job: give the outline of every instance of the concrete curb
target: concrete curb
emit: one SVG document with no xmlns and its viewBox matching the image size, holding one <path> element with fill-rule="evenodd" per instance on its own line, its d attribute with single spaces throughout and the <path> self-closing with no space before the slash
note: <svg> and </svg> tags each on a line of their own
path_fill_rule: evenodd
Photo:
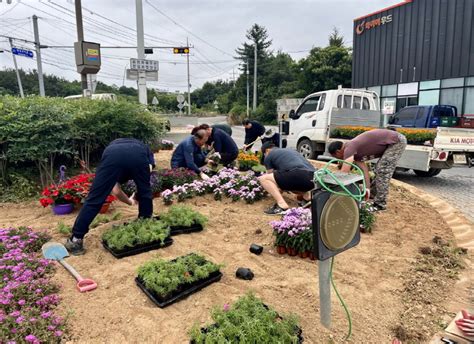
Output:
<svg viewBox="0 0 474 344">
<path fill-rule="evenodd" d="M 407 183 L 392 179 L 391 184 L 400 187 L 410 192 L 427 203 L 446 221 L 453 233 L 457 244 L 460 247 L 466 248 L 471 256 L 474 251 L 474 224 L 463 215 L 455 208 L 443 200 L 414 186 L 407 184 Z"/>
</svg>

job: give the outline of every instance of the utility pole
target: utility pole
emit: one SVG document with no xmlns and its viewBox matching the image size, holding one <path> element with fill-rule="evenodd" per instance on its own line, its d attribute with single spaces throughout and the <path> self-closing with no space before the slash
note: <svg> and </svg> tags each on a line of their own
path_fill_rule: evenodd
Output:
<svg viewBox="0 0 474 344">
<path fill-rule="evenodd" d="M 21 97 L 24 98 L 24 94 L 20 76 L 17 65 L 16 56 L 17 55 L 13 54 L 13 45 L 12 38 L 9 38 L 10 48 L 11 46 L 12 55 L 16 72 L 17 80 L 20 93 Z"/>
<path fill-rule="evenodd" d="M 191 84 L 190 83 L 190 69 L 189 56 L 189 52 L 186 54 L 187 58 L 187 81 L 188 99 L 188 115 L 191 115 L 191 105 L 190 88 Z M 187 46 L 189 49 L 189 44 L 188 39 L 187 37 Z"/>
<path fill-rule="evenodd" d="M 44 84 L 42 67 L 41 52 L 41 48 L 39 38 L 38 21 L 38 17 L 34 14 L 32 18 L 33 20 L 34 36 L 36 52 L 37 66 L 38 79 L 39 85 L 39 92 L 40 96 L 44 97 L 45 95 L 45 91 Z"/>
<path fill-rule="evenodd" d="M 77 32 L 78 42 L 81 44 L 84 40 L 83 24 L 82 13 L 82 7 L 81 0 L 75 0 L 75 6 L 76 22 Z M 87 78 L 86 74 L 82 73 L 81 74 L 81 87 L 83 91 L 83 97 L 85 94 L 85 90 L 87 90 Z"/>
<path fill-rule="evenodd" d="M 255 113 L 257 106 L 257 42 L 255 42 L 254 53 L 254 76 L 253 95 L 253 110 Z"/>
<path fill-rule="evenodd" d="M 247 98 L 246 96 L 247 104 L 247 118 L 249 118 L 249 74 L 248 65 L 248 61 L 247 59 L 246 68 L 246 84 Z"/>
<path fill-rule="evenodd" d="M 143 9 L 142 0 L 136 0 L 136 12 L 137 34 L 137 55 L 138 59 L 145 59 L 144 44 L 144 37 L 143 14 Z M 138 71 L 138 87 L 139 103 L 146 105 L 147 103 L 146 75 L 146 71 Z"/>
</svg>

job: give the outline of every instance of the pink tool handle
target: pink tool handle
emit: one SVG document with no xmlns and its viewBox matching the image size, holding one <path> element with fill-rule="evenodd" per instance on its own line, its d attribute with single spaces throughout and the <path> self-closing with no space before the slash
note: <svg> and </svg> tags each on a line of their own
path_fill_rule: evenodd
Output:
<svg viewBox="0 0 474 344">
<path fill-rule="evenodd" d="M 77 284 L 77 287 L 80 292 L 84 292 L 93 290 L 97 288 L 97 283 L 91 279 L 81 279 L 83 280 L 79 280 Z"/>
</svg>

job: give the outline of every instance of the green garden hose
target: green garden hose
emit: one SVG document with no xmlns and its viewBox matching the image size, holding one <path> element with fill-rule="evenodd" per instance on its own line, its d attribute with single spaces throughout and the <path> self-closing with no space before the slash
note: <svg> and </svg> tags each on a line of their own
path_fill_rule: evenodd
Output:
<svg viewBox="0 0 474 344">
<path fill-rule="evenodd" d="M 366 185 L 363 171 L 356 165 L 339 159 L 332 159 L 321 169 L 317 170 L 314 175 L 314 182 L 319 184 L 322 188 L 331 193 L 337 195 L 350 197 L 359 202 L 363 200 L 366 194 Z M 329 166 L 334 162 L 347 164 L 354 168 L 362 177 L 363 186 L 362 187 L 359 193 L 352 193 L 338 178 L 333 172 L 329 170 Z M 352 331 L 352 320 L 350 311 L 344 300 L 337 290 L 332 274 L 334 262 L 334 255 L 331 259 L 331 263 L 329 277 L 333 288 L 345 312 L 348 322 L 348 332 L 345 339 L 347 340 L 351 337 Z M 337 191 L 331 188 L 324 182 L 323 177 L 328 175 L 334 182 L 338 186 L 343 190 L 341 191 Z"/>
</svg>

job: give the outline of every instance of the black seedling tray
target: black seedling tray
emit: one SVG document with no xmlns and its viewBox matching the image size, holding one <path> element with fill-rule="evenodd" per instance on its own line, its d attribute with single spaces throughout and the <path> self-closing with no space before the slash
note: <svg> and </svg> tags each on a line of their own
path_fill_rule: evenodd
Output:
<svg viewBox="0 0 474 344">
<path fill-rule="evenodd" d="M 105 241 L 102 241 L 102 244 L 105 249 L 111 253 L 114 257 L 119 259 L 122 258 L 142 253 L 157 249 L 163 248 L 172 245 L 173 240 L 169 235 L 164 241 L 162 245 L 161 241 L 157 241 L 145 244 L 138 245 L 132 248 L 125 248 L 121 250 L 115 250 L 109 247 Z"/>
<path fill-rule="evenodd" d="M 206 279 L 203 279 L 190 284 L 179 286 L 177 291 L 173 293 L 168 297 L 164 298 L 159 295 L 153 291 L 147 289 L 141 279 L 138 277 L 135 278 L 136 283 L 138 286 L 158 307 L 163 308 L 194 293 L 215 282 L 219 281 L 223 275 L 220 271 L 216 271 L 208 276 Z"/>
<path fill-rule="evenodd" d="M 203 226 L 200 224 L 195 224 L 189 227 L 185 226 L 171 226 L 170 229 L 170 235 L 173 236 L 181 234 L 187 234 L 195 232 L 199 232 L 203 230 Z M 154 219 L 156 220 L 160 220 L 160 216 L 155 216 Z"/>
</svg>

